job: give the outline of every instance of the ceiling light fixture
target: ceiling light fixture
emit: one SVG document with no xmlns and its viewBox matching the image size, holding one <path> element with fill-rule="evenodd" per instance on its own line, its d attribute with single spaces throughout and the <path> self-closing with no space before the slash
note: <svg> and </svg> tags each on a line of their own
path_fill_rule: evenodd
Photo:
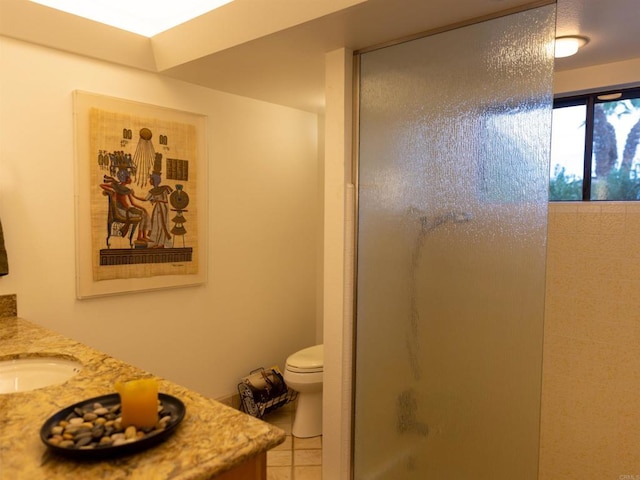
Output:
<svg viewBox="0 0 640 480">
<path fill-rule="evenodd" d="M 563 36 L 555 38 L 555 58 L 562 58 L 570 56 L 576 54 L 578 50 L 589 42 L 589 39 L 587 37 L 579 36 Z"/>
<path fill-rule="evenodd" d="M 612 100 L 616 100 L 622 97 L 622 93 L 618 92 L 619 93 L 605 94 L 596 96 L 598 100 L 608 101 Z"/>
<path fill-rule="evenodd" d="M 30 0 L 33 2 L 91 20 L 144 36 L 150 37 L 204 14 L 232 1 L 231 0 L 89 0 Z"/>
</svg>

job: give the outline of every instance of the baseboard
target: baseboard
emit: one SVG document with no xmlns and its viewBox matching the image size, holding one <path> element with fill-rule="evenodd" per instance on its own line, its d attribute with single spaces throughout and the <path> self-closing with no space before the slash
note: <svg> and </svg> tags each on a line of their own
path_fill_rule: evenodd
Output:
<svg viewBox="0 0 640 480">
<path fill-rule="evenodd" d="M 215 399 L 219 402 L 238 410 L 241 410 L 240 403 L 240 395 L 238 394 L 233 394 L 231 395 Z"/>
</svg>

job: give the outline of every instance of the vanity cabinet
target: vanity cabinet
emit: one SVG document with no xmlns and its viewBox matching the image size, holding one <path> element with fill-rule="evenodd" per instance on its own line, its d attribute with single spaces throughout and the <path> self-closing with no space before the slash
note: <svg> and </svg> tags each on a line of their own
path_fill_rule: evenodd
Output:
<svg viewBox="0 0 640 480">
<path fill-rule="evenodd" d="M 215 480 L 266 480 L 266 453 L 264 452 L 259 454 L 254 458 L 249 460 L 227 472 L 215 477 Z"/>
<path fill-rule="evenodd" d="M 0 395 L 0 469 L 2 478 L 27 478 L 31 480 L 50 480 L 76 478 L 101 478 L 134 480 L 164 478 L 198 480 L 266 480 L 266 451 L 285 441 L 285 431 L 221 403 L 147 372 L 23 319 L 15 317 L 0 317 L 0 358 L 46 355 L 56 355 L 77 361 L 81 366 L 80 371 L 66 382 L 30 391 Z M 158 383 L 159 391 L 180 399 L 186 407 L 186 415 L 174 432 L 160 444 L 134 454 L 100 461 L 80 462 L 56 455 L 48 450 L 39 437 L 40 429 L 46 420 L 62 409 L 84 400 L 114 393 L 114 383 L 125 378 L 134 378 L 154 377 Z"/>
</svg>

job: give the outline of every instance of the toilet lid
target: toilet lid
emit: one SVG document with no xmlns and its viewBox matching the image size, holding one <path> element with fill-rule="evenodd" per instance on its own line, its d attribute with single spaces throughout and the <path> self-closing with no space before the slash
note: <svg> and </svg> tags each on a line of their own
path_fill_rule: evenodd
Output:
<svg viewBox="0 0 640 480">
<path fill-rule="evenodd" d="M 323 345 L 317 345 L 299 351 L 289 356 L 287 360 L 287 369 L 298 372 L 302 371 L 305 372 L 319 372 L 323 370 Z"/>
</svg>

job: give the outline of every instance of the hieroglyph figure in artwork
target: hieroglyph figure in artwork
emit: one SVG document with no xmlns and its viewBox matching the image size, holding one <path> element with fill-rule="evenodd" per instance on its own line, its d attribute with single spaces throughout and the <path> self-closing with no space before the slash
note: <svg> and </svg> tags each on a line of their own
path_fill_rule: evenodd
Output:
<svg viewBox="0 0 640 480">
<path fill-rule="evenodd" d="M 121 236 L 126 236 L 129 229 L 138 226 L 138 233 L 136 243 L 145 243 L 149 242 L 148 234 L 149 232 L 149 216 L 145 208 L 137 203 L 136 200 L 143 201 L 146 199 L 136 196 L 133 189 L 129 187 L 132 181 L 129 171 L 126 167 L 121 166 L 116 173 L 117 179 L 108 175 L 103 176 L 104 183 L 99 186 L 110 196 L 110 204 L 113 209 L 113 220 L 123 224 L 120 230 Z"/>
<path fill-rule="evenodd" d="M 169 196 L 173 190 L 170 186 L 164 185 L 160 185 L 161 182 L 162 154 L 156 153 L 154 163 L 153 171 L 149 178 L 149 182 L 152 187 L 149 191 L 145 199 L 149 201 L 153 206 L 150 223 L 150 231 L 149 236 L 150 242 L 148 246 L 154 248 L 158 248 L 171 247 L 171 242 L 172 238 L 169 229 L 169 207 L 168 209 Z"/>
</svg>

